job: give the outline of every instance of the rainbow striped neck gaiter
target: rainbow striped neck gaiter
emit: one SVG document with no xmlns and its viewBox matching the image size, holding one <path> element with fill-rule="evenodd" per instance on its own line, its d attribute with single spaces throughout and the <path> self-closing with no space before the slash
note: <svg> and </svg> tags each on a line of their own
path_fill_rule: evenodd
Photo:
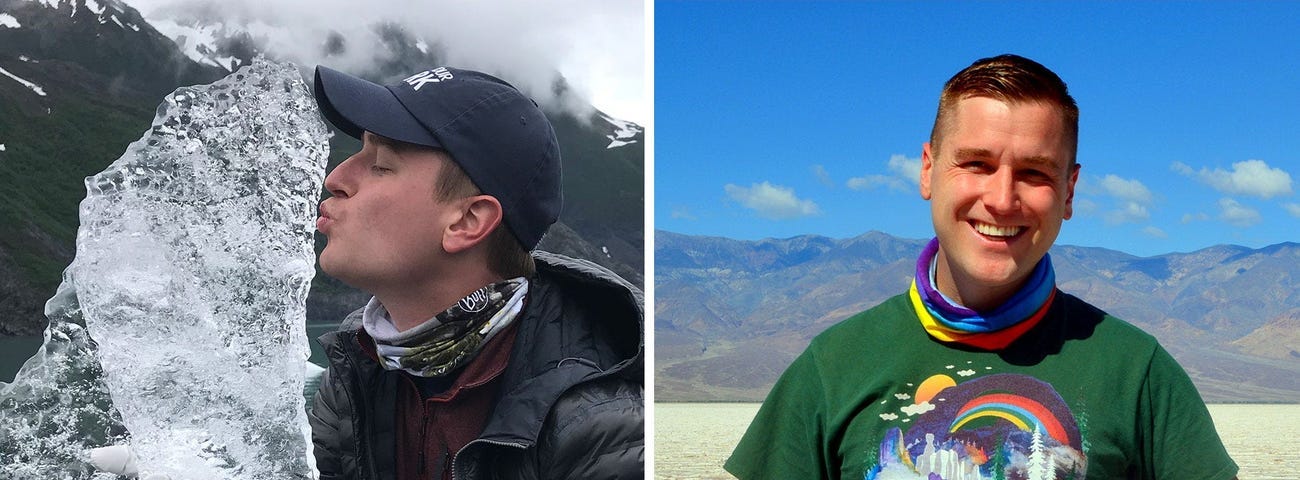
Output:
<svg viewBox="0 0 1300 480">
<path fill-rule="evenodd" d="M 1045 255 L 1036 266 L 1025 285 L 1005 303 L 992 311 L 980 313 L 951 301 L 934 288 L 934 261 L 938 253 L 939 243 L 936 237 L 928 243 L 918 259 L 916 269 L 915 278 L 909 290 L 909 298 L 923 326 L 929 335 L 943 342 L 963 344 L 987 350 L 998 350 L 1004 348 L 1039 322 L 1049 309 L 1056 292 L 1054 272 L 1049 255 Z"/>
</svg>

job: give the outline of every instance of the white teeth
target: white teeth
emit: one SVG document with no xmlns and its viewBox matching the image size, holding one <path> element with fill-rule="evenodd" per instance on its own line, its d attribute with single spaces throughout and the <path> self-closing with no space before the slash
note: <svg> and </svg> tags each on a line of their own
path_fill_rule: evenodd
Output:
<svg viewBox="0 0 1300 480">
<path fill-rule="evenodd" d="M 1022 231 L 1023 227 L 1010 226 L 1004 227 L 978 222 L 974 223 L 975 230 L 980 233 L 985 235 L 997 237 L 1009 237 L 1014 236 Z"/>
</svg>

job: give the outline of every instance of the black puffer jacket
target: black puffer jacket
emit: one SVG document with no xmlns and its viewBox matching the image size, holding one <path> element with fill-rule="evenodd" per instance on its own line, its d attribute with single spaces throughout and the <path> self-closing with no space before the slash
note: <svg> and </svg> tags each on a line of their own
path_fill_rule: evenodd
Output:
<svg viewBox="0 0 1300 480">
<path fill-rule="evenodd" d="M 455 479 L 627 479 L 644 477 L 643 324 L 643 299 L 640 291 L 602 267 L 589 262 L 537 251 L 538 274 L 533 277 L 525 310 L 516 321 L 518 332 L 507 367 L 501 378 L 501 392 L 483 433 L 454 456 L 453 470 Z M 395 404 L 400 373 L 385 371 L 363 351 L 357 341 L 360 311 L 352 313 L 339 330 L 320 337 L 330 363 L 309 417 L 321 480 L 340 479 L 386 480 L 394 478 Z"/>
</svg>

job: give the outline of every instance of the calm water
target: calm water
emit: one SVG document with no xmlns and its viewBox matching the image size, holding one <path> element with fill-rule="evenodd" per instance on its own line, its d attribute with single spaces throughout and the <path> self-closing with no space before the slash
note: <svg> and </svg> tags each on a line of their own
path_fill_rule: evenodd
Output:
<svg viewBox="0 0 1300 480">
<path fill-rule="evenodd" d="M 715 403 L 662 403 L 654 405 L 655 429 L 655 478 L 659 480 L 716 479 L 733 479 L 721 466 L 758 410 L 758 404 Z M 1239 479 L 1247 480 L 1295 480 L 1300 477 L 1300 405 L 1210 405 L 1210 411 L 1226 447 L 1240 467 Z"/>
</svg>

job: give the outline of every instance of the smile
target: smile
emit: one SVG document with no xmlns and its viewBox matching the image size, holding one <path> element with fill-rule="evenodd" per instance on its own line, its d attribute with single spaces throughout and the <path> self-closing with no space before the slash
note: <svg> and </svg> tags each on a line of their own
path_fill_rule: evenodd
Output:
<svg viewBox="0 0 1300 480">
<path fill-rule="evenodd" d="M 994 237 L 1013 237 L 1025 230 L 1025 227 L 1019 226 L 1000 226 L 974 221 L 972 223 L 976 231 L 984 235 Z"/>
</svg>

